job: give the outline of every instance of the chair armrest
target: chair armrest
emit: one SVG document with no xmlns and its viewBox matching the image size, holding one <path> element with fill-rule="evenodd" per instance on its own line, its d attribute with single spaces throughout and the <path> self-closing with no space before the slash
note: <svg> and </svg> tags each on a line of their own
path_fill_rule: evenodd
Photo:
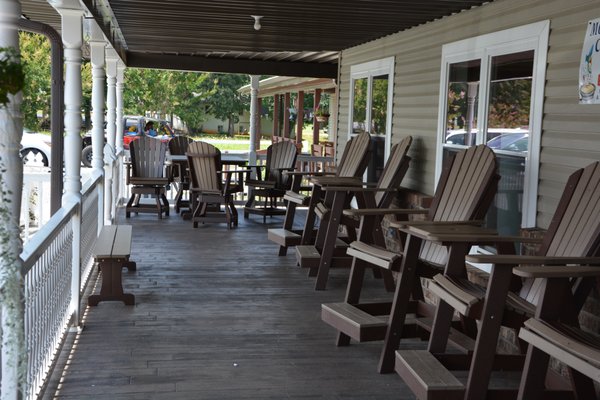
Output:
<svg viewBox="0 0 600 400">
<path fill-rule="evenodd" d="M 558 266 L 526 266 L 513 268 L 513 273 L 518 276 L 526 278 L 559 278 L 582 277 L 587 277 L 600 276 L 600 266 L 569 266 L 562 265 Z"/>
<path fill-rule="evenodd" d="M 126 168 L 126 185 L 128 185 L 130 184 L 131 170 L 131 163 L 129 162 L 125 162 Z"/>
<path fill-rule="evenodd" d="M 465 225 L 480 226 L 485 222 L 482 220 L 478 220 L 456 221 L 438 221 L 423 220 L 419 221 L 396 221 L 390 222 L 389 226 L 393 228 L 401 229 L 408 226 L 431 225 L 435 224 L 440 226 L 459 225 Z"/>
<path fill-rule="evenodd" d="M 600 264 L 600 257 L 571 257 L 549 256 L 536 256 L 514 255 L 467 255 L 466 260 L 470 262 L 479 263 L 508 264 L 525 264 L 548 265 L 582 264 Z"/>
<path fill-rule="evenodd" d="M 413 215 L 426 214 L 430 211 L 426 209 L 421 210 L 417 209 L 386 208 L 382 209 L 378 208 L 371 209 L 346 209 L 342 212 L 348 216 L 362 216 L 385 215 L 394 215 L 398 214 L 405 215 Z"/>
<path fill-rule="evenodd" d="M 276 181 L 267 181 L 259 180 L 247 179 L 245 182 L 246 186 L 256 188 L 262 188 L 271 189 L 276 187 L 277 183 Z"/>
<path fill-rule="evenodd" d="M 360 186 L 364 183 L 361 178 L 353 177 L 347 177 L 325 176 L 316 176 L 309 179 L 314 183 L 312 184 L 318 185 L 323 187 L 328 186 L 336 186 L 340 187 L 345 186 Z"/>
<path fill-rule="evenodd" d="M 370 192 L 394 192 L 398 190 L 397 188 L 379 188 L 375 187 L 353 186 L 324 186 L 321 188 L 325 191 L 342 191 L 363 192 L 365 193 Z M 366 183 L 361 183 L 362 186 Z"/>
</svg>

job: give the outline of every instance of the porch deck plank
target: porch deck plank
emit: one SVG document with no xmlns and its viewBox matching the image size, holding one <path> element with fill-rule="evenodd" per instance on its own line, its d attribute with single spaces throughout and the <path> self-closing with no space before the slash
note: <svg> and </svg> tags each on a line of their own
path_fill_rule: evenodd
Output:
<svg viewBox="0 0 600 400">
<path fill-rule="evenodd" d="M 175 214 L 161 220 L 141 214 L 127 220 L 133 227 L 132 259 L 138 267 L 136 272 L 123 272 L 123 290 L 135 294 L 136 306 L 126 306 L 119 302 L 102 302 L 97 307 L 85 309 L 85 327 L 78 336 L 76 349 L 69 356 L 69 367 L 64 371 L 59 389 L 51 384 L 44 395 L 45 399 L 112 399 L 350 399 L 414 399 L 412 393 L 396 374 L 379 375 L 376 370 L 380 343 L 366 343 L 348 348 L 336 348 L 335 343 L 336 332 L 320 320 L 321 303 L 343 300 L 348 271 L 333 270 L 327 291 L 313 291 L 314 282 L 297 266 L 294 254 L 278 258 L 277 246 L 267 240 L 267 228 L 280 226 L 282 219 L 277 217 L 265 225 L 259 220 L 241 220 L 238 229 L 227 230 L 224 224 L 207 224 L 196 229 Z M 370 290 L 383 295 L 382 283 L 372 279 Z M 120 213 L 120 224 L 126 219 Z"/>
</svg>

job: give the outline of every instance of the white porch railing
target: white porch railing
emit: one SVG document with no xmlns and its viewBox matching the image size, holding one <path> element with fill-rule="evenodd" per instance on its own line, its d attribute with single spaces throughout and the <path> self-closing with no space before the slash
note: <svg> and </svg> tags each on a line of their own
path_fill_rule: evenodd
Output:
<svg viewBox="0 0 600 400">
<path fill-rule="evenodd" d="M 43 388 L 63 342 L 70 327 L 79 323 L 73 319 L 78 316 L 78 305 L 92 269 L 91 252 L 96 240 L 98 229 L 98 197 L 99 187 L 102 183 L 102 175 L 94 175 L 83 187 L 81 204 L 75 203 L 63 206 L 24 246 L 22 256 L 25 287 L 25 341 L 28 355 L 27 372 L 27 389 L 24 398 L 35 399 Z M 73 244 L 80 240 L 81 270 L 73 274 Z M 77 223 L 81 223 L 81 238 L 75 237 L 78 230 Z M 79 293 L 73 293 L 72 287 L 80 288 Z"/>
<path fill-rule="evenodd" d="M 28 241 L 32 235 L 36 233 L 50 218 L 50 172 L 48 168 L 44 167 L 31 167 L 25 166 L 23 177 L 22 206 L 20 219 L 22 227 L 22 237 L 24 242 Z"/>
</svg>

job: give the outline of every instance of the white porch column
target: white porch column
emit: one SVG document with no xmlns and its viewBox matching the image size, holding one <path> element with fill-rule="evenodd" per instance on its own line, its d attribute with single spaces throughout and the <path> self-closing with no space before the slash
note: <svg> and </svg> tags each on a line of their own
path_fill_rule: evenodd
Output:
<svg viewBox="0 0 600 400">
<path fill-rule="evenodd" d="M 112 47 L 108 47 L 106 57 L 107 89 L 107 145 L 104 150 L 105 172 L 105 193 L 104 197 L 105 209 L 104 213 L 105 217 L 105 224 L 110 225 L 116 219 L 112 212 L 113 208 L 113 168 L 115 156 L 116 130 L 116 91 L 117 69 L 117 64 L 119 60 L 116 53 Z"/>
<path fill-rule="evenodd" d="M 124 108 L 123 98 L 124 78 L 125 66 L 122 61 L 119 60 L 117 64 L 116 89 L 116 153 L 118 154 L 124 150 L 123 145 L 123 129 L 124 127 L 122 123 L 123 119 L 123 106 Z"/>
<path fill-rule="evenodd" d="M 116 153 L 117 157 L 116 164 L 113 169 L 115 173 L 113 181 L 113 198 L 114 198 L 112 211 L 114 216 L 116 217 L 116 208 L 122 197 L 123 175 L 122 176 L 123 166 L 123 128 L 123 91 L 125 66 L 123 62 L 119 60 L 117 64 L 116 99 Z"/>
<path fill-rule="evenodd" d="M 103 159 L 104 137 L 104 109 L 105 97 L 104 93 L 105 89 L 105 51 L 106 43 L 102 32 L 96 22 L 91 19 L 87 19 L 90 35 L 89 45 L 91 54 L 92 74 L 93 83 L 92 92 L 93 126 L 92 133 L 92 147 L 93 151 L 92 166 L 94 170 L 94 176 L 100 175 L 104 176 L 104 163 Z M 104 222 L 104 187 L 102 182 L 98 188 L 99 192 L 98 199 L 98 230 L 100 231 Z"/>
<path fill-rule="evenodd" d="M 7 194 L 0 196 L 0 206 L 3 215 L 0 221 L 0 234 L 3 238 L 0 242 L 0 251 L 5 255 L 0 258 L 0 287 L 2 295 L 0 300 L 1 314 L 0 335 L 2 343 L 1 368 L 1 400 L 16 400 L 19 396 L 19 391 L 25 388 L 25 376 L 21 374 L 25 366 L 23 296 L 20 255 L 22 248 L 19 232 L 19 222 L 23 176 L 23 165 L 19 155 L 22 132 L 22 116 L 20 112 L 21 94 L 15 96 L 9 96 L 8 104 L 0 106 L 0 135 L 1 191 Z M 19 0 L 0 0 L 0 47 L 11 47 L 18 51 L 19 45 L 17 24 L 21 14 L 21 6 Z"/>
<path fill-rule="evenodd" d="M 81 110 L 82 96 L 81 65 L 83 37 L 83 17 L 84 13 L 79 3 L 74 0 L 64 0 L 51 3 L 61 15 L 61 27 L 65 61 L 65 134 L 64 145 L 65 179 L 63 199 L 63 204 L 78 203 L 79 207 L 72 220 L 73 240 L 72 239 L 71 302 L 70 307 L 73 317 L 74 325 L 79 327 L 80 319 L 80 303 L 79 288 L 80 284 L 81 236 L 81 140 L 80 132 L 81 128 Z"/>
<path fill-rule="evenodd" d="M 259 75 L 251 75 L 251 92 L 250 115 L 250 134 L 249 157 L 249 165 L 256 165 L 256 142 L 258 126 L 259 116 L 258 101 L 259 79 Z"/>
</svg>

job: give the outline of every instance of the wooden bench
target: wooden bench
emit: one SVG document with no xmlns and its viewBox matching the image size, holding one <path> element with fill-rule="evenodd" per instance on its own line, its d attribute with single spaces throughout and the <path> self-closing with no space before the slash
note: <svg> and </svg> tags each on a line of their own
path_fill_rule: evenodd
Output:
<svg viewBox="0 0 600 400">
<path fill-rule="evenodd" d="M 130 225 L 114 225 L 110 226 L 104 226 L 101 231 L 93 251 L 93 256 L 99 267 L 102 273 L 102 282 L 100 294 L 88 296 L 88 306 L 95 306 L 101 301 L 122 301 L 127 305 L 135 305 L 135 300 L 134 295 L 123 293 L 122 280 L 122 268 L 125 267 L 130 271 L 136 271 L 136 263 L 129 260 L 131 250 L 132 228 Z"/>
</svg>

